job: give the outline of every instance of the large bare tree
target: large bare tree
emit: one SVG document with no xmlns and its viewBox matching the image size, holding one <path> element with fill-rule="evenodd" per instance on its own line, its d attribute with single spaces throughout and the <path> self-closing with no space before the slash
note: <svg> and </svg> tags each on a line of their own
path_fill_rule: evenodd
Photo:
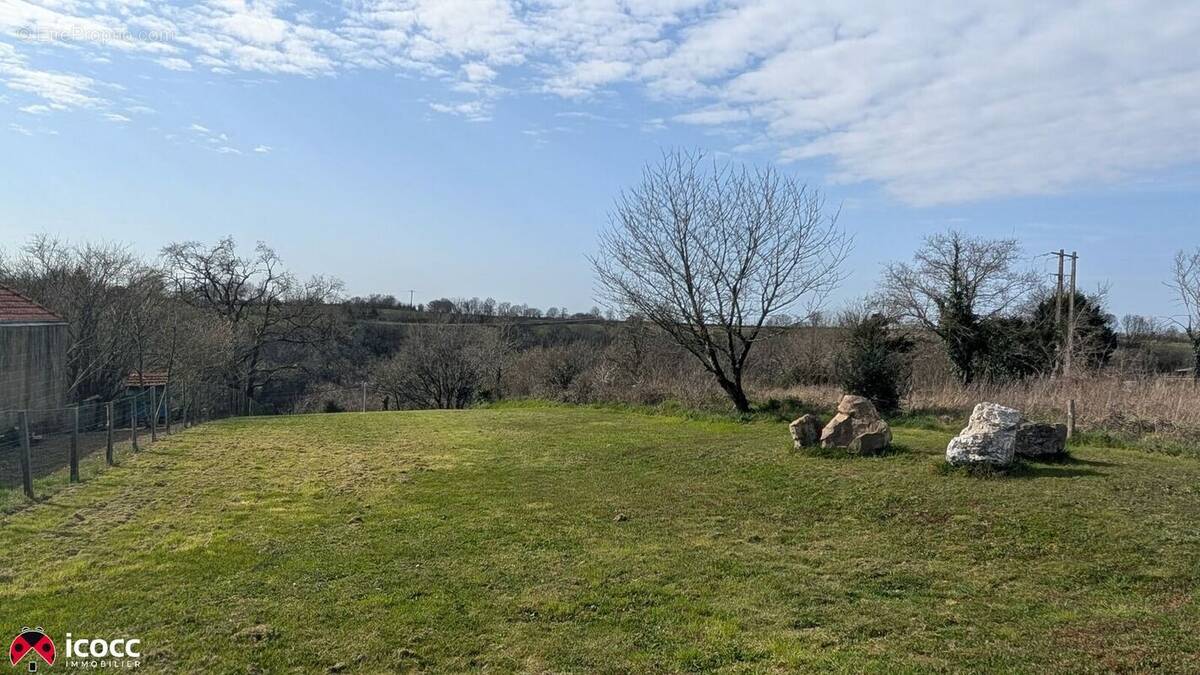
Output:
<svg viewBox="0 0 1200 675">
<path fill-rule="evenodd" d="M 1184 330 L 1191 344 L 1193 355 L 1193 378 L 1200 382 L 1200 247 L 1191 251 L 1180 250 L 1176 253 L 1172 277 L 1168 284 L 1175 292 L 1179 303 L 1185 311 L 1185 318 L 1175 320 Z"/>
<path fill-rule="evenodd" d="M 118 394 L 127 371 L 138 366 L 141 354 L 148 350 L 150 328 L 160 319 L 157 315 L 163 298 L 158 294 L 160 273 L 123 245 L 105 242 L 76 244 L 43 234 L 34 236 L 14 254 L 0 261 L 0 275 L 5 281 L 68 319 L 67 369 L 69 394 L 75 401 L 96 395 L 108 398 Z"/>
<path fill-rule="evenodd" d="M 1037 274 L 1023 268 L 1021 248 L 1015 239 L 990 239 L 970 237 L 957 230 L 928 236 L 914 255 L 913 263 L 894 263 L 885 269 L 882 285 L 882 295 L 890 310 L 899 316 L 914 320 L 938 336 L 946 346 L 948 354 L 964 385 L 974 381 L 978 358 L 987 348 L 986 321 L 1001 316 L 1026 297 L 1038 285 Z"/>
<path fill-rule="evenodd" d="M 280 259 L 271 248 L 259 242 L 252 257 L 241 256 L 232 238 L 225 238 L 211 246 L 192 241 L 172 244 L 163 250 L 163 257 L 181 299 L 195 307 L 217 316 L 227 324 L 234 341 L 232 363 L 226 375 L 227 383 L 244 394 L 248 407 L 258 390 L 283 373 L 301 369 L 314 350 L 331 344 L 336 322 L 327 304 L 336 299 L 341 287 L 337 280 L 317 276 L 303 282 L 284 269 Z"/>
<path fill-rule="evenodd" d="M 641 184 L 620 194 L 592 261 L 602 298 L 626 314 L 640 315 L 655 324 L 701 362 L 740 412 L 750 410 L 743 377 L 753 346 L 782 329 L 768 324 L 768 318 L 801 304 L 818 305 L 842 279 L 840 271 L 851 241 L 837 225 L 837 212 L 826 213 L 822 195 L 771 167 L 756 168 L 710 162 L 700 152 L 666 152 L 659 163 L 645 167 Z"/>
<path fill-rule="evenodd" d="M 499 378 L 498 341 L 505 339 L 497 328 L 461 324 L 449 317 L 439 321 L 412 326 L 401 349 L 374 371 L 375 386 L 393 397 L 401 407 L 457 409 L 469 406 L 494 374 Z"/>
</svg>

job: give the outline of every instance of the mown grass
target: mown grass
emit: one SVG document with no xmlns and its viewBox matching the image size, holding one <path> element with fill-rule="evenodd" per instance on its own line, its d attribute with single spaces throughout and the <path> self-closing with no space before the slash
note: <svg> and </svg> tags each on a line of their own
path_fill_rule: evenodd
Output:
<svg viewBox="0 0 1200 675">
<path fill-rule="evenodd" d="M 498 671 L 554 672 L 769 671 L 1068 671 L 1192 669 L 1200 656 L 1200 615 L 1195 598 L 1200 561 L 1200 460 L 1097 447 L 1076 447 L 1068 463 L 1029 465 L 1011 475 L 983 478 L 938 469 L 949 433 L 933 424 L 895 428 L 897 452 L 870 459 L 793 453 L 785 424 L 529 404 L 471 411 L 346 414 L 228 420 L 180 432 L 107 471 L 0 520 L 0 605 L 5 631 L 40 624 L 53 636 L 142 637 L 145 672 Z"/>
<path fill-rule="evenodd" d="M 24 509 L 30 506 L 30 502 L 26 496 L 20 483 L 20 475 L 5 475 L 7 484 L 0 484 L 0 515 Z M 33 482 L 35 499 L 43 499 L 71 486 L 69 468 L 64 467 L 44 475 L 35 475 Z M 100 448 L 84 455 L 79 461 L 79 476 L 81 482 L 88 482 L 110 468 L 107 464 L 104 449 Z M 115 464 L 119 464 L 134 453 L 130 441 L 125 439 L 114 442 L 113 460 Z M 140 442 L 143 447 L 151 442 L 148 433 Z M 32 452 L 38 452 L 41 448 L 34 448 Z"/>
</svg>

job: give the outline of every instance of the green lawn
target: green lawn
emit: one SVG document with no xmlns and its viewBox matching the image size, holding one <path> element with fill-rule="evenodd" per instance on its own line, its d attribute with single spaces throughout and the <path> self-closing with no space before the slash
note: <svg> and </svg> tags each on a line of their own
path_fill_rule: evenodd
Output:
<svg viewBox="0 0 1200 675">
<path fill-rule="evenodd" d="M 1070 463 L 1034 465 L 1014 476 L 986 479 L 938 470 L 946 430 L 898 428 L 896 454 L 868 459 L 793 453 L 784 423 L 701 420 L 588 408 L 530 406 L 466 411 L 347 414 L 227 420 L 181 432 L 40 504 L 0 518 L 0 631 L 41 624 L 60 644 L 63 635 L 142 638 L 144 672 L 383 672 L 400 670 L 570 672 L 685 671 L 965 671 L 1193 670 L 1200 666 L 1200 460 L 1124 450 L 1077 448 Z"/>
</svg>

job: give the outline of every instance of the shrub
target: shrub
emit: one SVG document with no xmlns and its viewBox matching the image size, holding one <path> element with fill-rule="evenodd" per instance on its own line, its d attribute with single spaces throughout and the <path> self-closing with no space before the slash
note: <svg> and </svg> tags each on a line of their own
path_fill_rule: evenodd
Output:
<svg viewBox="0 0 1200 675">
<path fill-rule="evenodd" d="M 889 413 L 899 409 L 900 402 L 907 390 L 911 373 L 909 354 L 915 346 L 912 340 L 898 330 L 891 319 L 879 313 L 851 318 L 845 347 L 837 361 L 837 371 L 841 385 L 847 393 L 863 396 L 871 400 L 880 412 Z"/>
<path fill-rule="evenodd" d="M 397 405 L 418 408 L 458 409 L 474 403 L 485 383 L 501 378 L 496 370 L 499 359 L 492 329 L 473 326 L 465 327 L 446 322 L 415 326 L 406 341 L 393 357 L 376 368 L 374 374 L 377 387 L 395 399 Z"/>
</svg>

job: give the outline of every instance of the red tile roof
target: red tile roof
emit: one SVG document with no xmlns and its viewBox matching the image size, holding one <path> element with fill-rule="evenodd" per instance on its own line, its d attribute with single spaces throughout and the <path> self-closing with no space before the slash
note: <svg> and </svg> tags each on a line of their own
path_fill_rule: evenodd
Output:
<svg viewBox="0 0 1200 675">
<path fill-rule="evenodd" d="M 168 383 L 168 373 L 164 371 L 147 371 L 143 373 L 134 372 L 129 374 L 125 382 L 126 387 L 134 388 L 138 387 L 163 386 Z"/>
<path fill-rule="evenodd" d="M 55 323 L 64 322 L 63 318 L 24 295 L 7 286 L 0 284 L 0 324 L 7 323 Z"/>
</svg>

